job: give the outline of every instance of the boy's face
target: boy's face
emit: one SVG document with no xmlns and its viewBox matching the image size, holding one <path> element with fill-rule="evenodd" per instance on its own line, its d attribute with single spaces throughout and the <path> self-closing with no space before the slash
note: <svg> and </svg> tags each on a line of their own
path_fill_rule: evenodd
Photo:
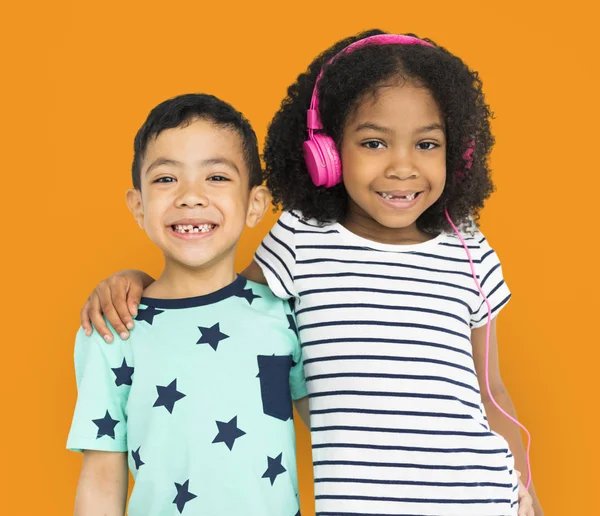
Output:
<svg viewBox="0 0 600 516">
<path fill-rule="evenodd" d="M 266 209 L 269 199 L 268 191 L 262 186 L 249 189 L 249 174 L 244 157 L 241 138 L 234 130 L 217 126 L 207 120 L 194 120 L 188 126 L 164 130 L 149 142 L 141 166 L 140 178 L 141 190 L 129 190 L 127 196 L 128 204 L 138 223 L 146 232 L 150 238 L 163 252 L 168 264 L 174 262 L 187 268 L 205 268 L 230 259 L 232 268 L 237 243 L 245 225 L 253 227 L 260 221 Z"/>
</svg>

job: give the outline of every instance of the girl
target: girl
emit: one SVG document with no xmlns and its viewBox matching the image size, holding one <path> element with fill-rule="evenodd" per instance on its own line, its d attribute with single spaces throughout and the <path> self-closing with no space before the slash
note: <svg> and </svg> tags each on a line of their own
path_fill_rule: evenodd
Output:
<svg viewBox="0 0 600 516">
<path fill-rule="evenodd" d="M 493 399 L 514 418 L 514 409 L 499 374 L 495 318 L 510 298 L 497 255 L 473 223 L 493 189 L 487 160 L 494 141 L 489 126 L 490 114 L 477 73 L 443 48 L 412 36 L 394 36 L 375 30 L 341 41 L 318 57 L 290 88 L 269 129 L 264 153 L 268 186 L 284 213 L 256 252 L 255 260 L 244 273 L 250 280 L 266 282 L 277 296 L 294 300 L 310 402 L 317 515 L 517 515 L 517 470 L 528 471 L 518 427 L 505 417 Z M 99 307 L 124 338 L 141 291 L 152 279 L 144 274 L 127 272 L 100 284 L 82 312 L 83 327 L 90 332 L 90 316 L 99 332 L 111 341 Z M 536 515 L 542 512 L 531 487 Z M 528 514 L 525 502 L 518 514 Z"/>
</svg>

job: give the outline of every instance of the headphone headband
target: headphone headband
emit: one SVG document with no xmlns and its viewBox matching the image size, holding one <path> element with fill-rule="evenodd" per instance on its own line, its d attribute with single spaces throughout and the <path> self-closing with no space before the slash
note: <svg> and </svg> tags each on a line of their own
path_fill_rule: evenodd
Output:
<svg viewBox="0 0 600 516">
<path fill-rule="evenodd" d="M 433 47 L 433 45 L 427 42 L 412 36 L 393 34 L 381 34 L 368 37 L 357 41 L 349 45 L 343 49 L 326 63 L 331 64 L 336 58 L 342 54 L 350 53 L 365 46 L 372 45 L 399 44 L 405 45 L 416 44 Z M 312 136 L 312 131 L 322 129 L 322 126 L 318 109 L 319 100 L 318 97 L 318 85 L 323 74 L 323 67 L 320 72 L 315 83 L 311 99 L 310 107 L 307 113 L 307 124 L 309 132 L 309 136 Z"/>
<path fill-rule="evenodd" d="M 314 86 L 309 110 L 307 112 L 307 120 L 308 138 L 303 145 L 303 152 L 307 170 L 314 184 L 328 188 L 340 183 L 342 176 L 341 160 L 334 142 L 331 137 L 321 133 L 314 134 L 314 131 L 322 129 L 319 110 L 318 86 L 323 73 L 323 67 L 318 76 Z M 381 34 L 359 40 L 349 45 L 335 55 L 327 64 L 331 63 L 341 54 L 348 53 L 365 46 L 370 45 L 401 44 L 407 45 L 418 44 L 433 47 L 432 44 L 411 36 L 391 34 Z"/>
</svg>

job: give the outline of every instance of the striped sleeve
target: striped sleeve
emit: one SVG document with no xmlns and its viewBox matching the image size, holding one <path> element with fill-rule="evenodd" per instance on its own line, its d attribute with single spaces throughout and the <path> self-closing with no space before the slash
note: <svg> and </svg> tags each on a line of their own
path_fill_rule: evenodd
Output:
<svg viewBox="0 0 600 516">
<path fill-rule="evenodd" d="M 255 254 L 255 261 L 259 264 L 271 290 L 278 298 L 287 299 L 298 297 L 294 283 L 294 273 L 296 258 L 295 239 L 297 216 L 289 212 L 283 212 L 277 222 L 262 242 Z"/>
<path fill-rule="evenodd" d="M 480 248 L 480 263 L 476 264 L 476 269 L 479 276 L 481 287 L 489 302 L 493 319 L 507 303 L 511 296 L 510 290 L 505 282 L 502 271 L 502 267 L 498 256 L 481 233 L 477 232 L 475 236 L 478 239 Z M 471 328 L 477 328 L 484 326 L 488 320 L 488 306 L 480 294 L 480 304 L 478 308 L 471 316 Z"/>
</svg>

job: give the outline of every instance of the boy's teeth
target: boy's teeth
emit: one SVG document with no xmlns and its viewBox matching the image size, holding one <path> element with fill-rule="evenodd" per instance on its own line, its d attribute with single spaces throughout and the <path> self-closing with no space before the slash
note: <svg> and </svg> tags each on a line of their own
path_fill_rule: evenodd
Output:
<svg viewBox="0 0 600 516">
<path fill-rule="evenodd" d="M 201 225 L 173 225 L 173 230 L 179 233 L 191 233 L 208 232 L 212 230 L 215 226 L 211 224 L 205 224 Z"/>
</svg>

